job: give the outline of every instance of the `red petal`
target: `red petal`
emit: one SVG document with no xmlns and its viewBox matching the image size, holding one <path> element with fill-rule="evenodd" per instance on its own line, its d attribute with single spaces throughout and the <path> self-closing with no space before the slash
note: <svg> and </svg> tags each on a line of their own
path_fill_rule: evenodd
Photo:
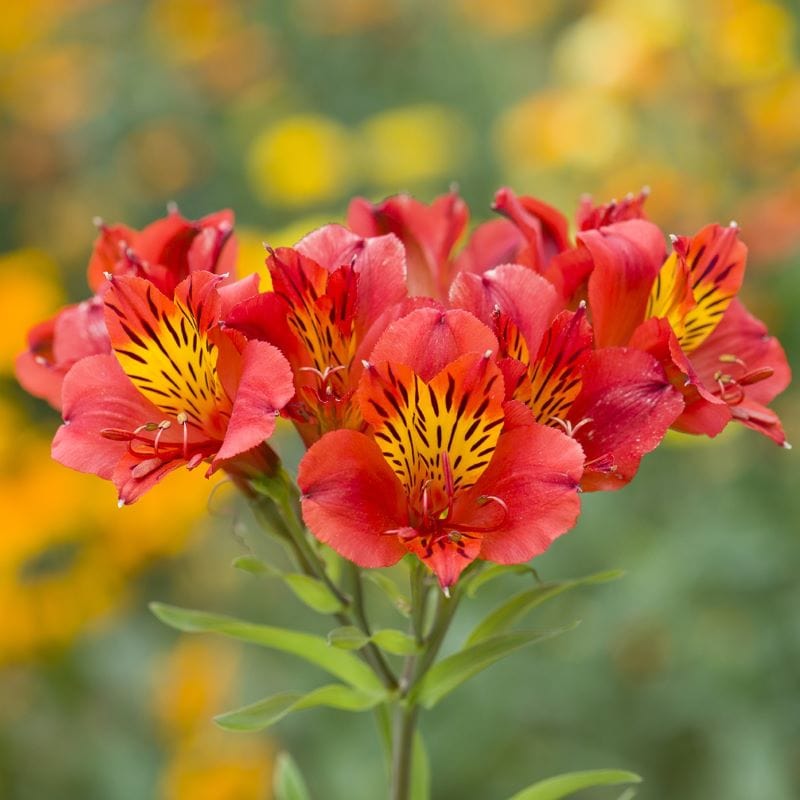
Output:
<svg viewBox="0 0 800 800">
<path fill-rule="evenodd" d="M 127 443 L 104 438 L 100 432 L 104 429 L 133 430 L 144 422 L 162 420 L 163 413 L 139 393 L 130 381 L 113 355 L 96 355 L 80 360 L 70 371 L 64 380 L 62 396 L 64 425 L 59 428 L 53 441 L 52 454 L 55 460 L 78 471 L 96 474 L 105 479 L 111 479 L 117 464 L 127 452 Z"/>
<path fill-rule="evenodd" d="M 520 427 L 502 434 L 491 462 L 475 486 L 459 498 L 452 514 L 467 531 L 469 524 L 479 528 L 491 528 L 502 522 L 493 532 L 482 534 L 481 558 L 504 564 L 524 562 L 546 550 L 550 543 L 573 526 L 579 513 L 580 503 L 577 490 L 583 466 L 584 457 L 579 445 L 559 431 L 531 422 L 530 426 Z M 508 514 L 494 501 L 478 501 L 483 497 L 497 497 L 506 505 Z"/>
<path fill-rule="evenodd" d="M 120 501 L 125 505 L 130 505 L 158 483 L 171 472 L 187 463 L 180 459 L 165 461 L 154 459 L 143 461 L 129 454 L 125 453 L 117 464 L 111 478 L 117 490 Z"/>
<path fill-rule="evenodd" d="M 106 281 L 105 273 L 120 274 L 121 247 L 134 245 L 139 237 L 138 232 L 123 225 L 102 225 L 98 236 L 95 241 L 87 270 L 87 281 L 92 291 L 97 292 Z"/>
<path fill-rule="evenodd" d="M 603 347 L 627 344 L 636 327 L 643 321 L 652 284 L 666 256 L 663 234 L 655 225 L 643 220 L 629 220 L 603 229 L 586 231 L 578 235 L 578 240 L 590 251 L 594 264 L 588 287 L 589 303 L 597 347 Z"/>
<path fill-rule="evenodd" d="M 400 485 L 372 439 L 356 431 L 340 430 L 326 434 L 308 450 L 299 466 L 298 483 L 303 494 L 302 504 L 303 518 L 313 534 L 346 558 L 363 567 L 382 567 L 394 564 L 405 554 L 406 549 L 393 531 L 407 526 L 406 501 Z"/>
<path fill-rule="evenodd" d="M 469 311 L 488 326 L 494 327 L 495 308 L 508 317 L 522 333 L 529 352 L 536 352 L 544 334 L 560 307 L 560 301 L 553 286 L 542 277 L 526 267 L 513 264 L 506 264 L 479 275 L 461 273 L 456 278 L 450 291 L 450 301 L 453 306 Z"/>
<path fill-rule="evenodd" d="M 260 282 L 260 277 L 256 272 L 250 275 L 237 281 L 218 286 L 218 292 L 220 299 L 220 318 L 225 319 L 237 305 L 249 299 L 257 296 Z"/>
<path fill-rule="evenodd" d="M 643 456 L 655 448 L 683 409 L 683 397 L 671 384 L 656 359 L 646 353 L 626 348 L 612 348 L 593 352 L 584 366 L 582 390 L 573 404 L 568 417 L 575 429 L 575 436 L 586 453 L 586 471 L 582 484 L 583 488 L 591 490 L 619 488 L 632 479 Z"/>
<path fill-rule="evenodd" d="M 609 203 L 595 206 L 590 196 L 584 196 L 581 200 L 576 217 L 578 229 L 582 231 L 599 228 L 620 222 L 633 219 L 647 219 L 643 206 L 649 194 L 649 190 L 644 189 L 637 195 L 629 194 L 620 201 L 613 200 Z"/>
<path fill-rule="evenodd" d="M 468 220 L 468 208 L 462 199 L 454 192 L 439 197 L 428 206 L 406 195 L 397 195 L 375 205 L 359 197 L 352 201 L 348 210 L 348 225 L 360 235 L 370 236 L 393 232 L 405 246 L 408 268 L 408 290 L 411 295 L 427 295 L 445 301 L 452 276 L 452 250 L 464 231 Z"/>
<path fill-rule="evenodd" d="M 238 455 L 258 445 L 270 436 L 274 429 L 277 415 L 294 394 L 293 379 L 290 365 L 278 349 L 264 342 L 249 341 L 242 352 L 242 371 L 224 441 L 214 461 L 214 468 L 218 467 L 220 462 Z"/>
<path fill-rule="evenodd" d="M 494 219 L 476 226 L 466 245 L 455 260 L 455 275 L 465 272 L 470 273 L 482 273 L 491 268 L 504 264 L 516 262 L 517 253 L 526 245 L 525 240 L 517 227 L 510 221 L 503 219 Z"/>
<path fill-rule="evenodd" d="M 741 383 L 744 399 L 730 408 L 732 414 L 746 425 L 768 436 L 781 445 L 786 442 L 778 417 L 765 407 L 790 384 L 791 372 L 784 351 L 777 339 L 769 335 L 765 325 L 749 313 L 741 302 L 734 300 L 716 329 L 691 356 L 691 363 L 708 389 L 715 389 L 715 375 L 722 371 Z M 770 376 L 749 383 L 748 376 L 758 377 L 766 374 Z"/>
<path fill-rule="evenodd" d="M 424 308 L 413 312 L 389 326 L 378 341 L 369 359 L 373 364 L 388 361 L 404 364 L 412 368 L 414 372 L 427 382 L 448 365 L 464 353 L 484 353 L 488 351 L 498 353 L 498 342 L 490 329 L 471 314 L 462 310 L 441 311 L 433 308 Z"/>
<path fill-rule="evenodd" d="M 569 248 L 568 221 L 558 210 L 535 198 L 528 196 L 517 196 L 509 187 L 503 187 L 496 193 L 493 208 L 508 218 L 517 226 L 527 243 L 527 248 L 524 254 L 518 254 L 519 261 L 540 273 L 544 272 L 553 258 L 559 253 Z"/>
<path fill-rule="evenodd" d="M 630 342 L 631 346 L 644 351 L 655 357 L 661 365 L 670 381 L 684 396 L 684 411 L 671 427 L 687 433 L 706 435 L 712 437 L 718 435 L 731 419 L 731 414 L 726 404 L 718 397 L 705 387 L 686 355 L 681 349 L 676 336 L 666 319 L 653 318 L 645 321 L 635 332 Z"/>
<path fill-rule="evenodd" d="M 455 584 L 464 569 L 479 556 L 481 548 L 481 540 L 477 537 L 462 536 L 454 540 L 444 536 L 432 541 L 410 528 L 407 530 L 406 547 L 435 573 L 442 588 L 445 589 Z"/>
</svg>

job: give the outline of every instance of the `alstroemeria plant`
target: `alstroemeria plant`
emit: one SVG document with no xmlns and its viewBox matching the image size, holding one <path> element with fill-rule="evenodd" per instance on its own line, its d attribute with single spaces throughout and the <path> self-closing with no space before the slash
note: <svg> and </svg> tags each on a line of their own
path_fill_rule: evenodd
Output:
<svg viewBox="0 0 800 800">
<path fill-rule="evenodd" d="M 282 693 L 216 718 L 223 728 L 257 731 L 294 710 L 322 705 L 353 711 L 374 710 L 386 749 L 391 800 L 430 797 L 417 716 L 481 669 L 520 647 L 557 633 L 513 628 L 529 610 L 569 587 L 611 579 L 610 573 L 564 582 L 533 585 L 510 597 L 478 625 L 453 655 L 438 655 L 459 603 L 487 581 L 509 573 L 537 573 L 527 564 L 573 526 L 579 514 L 581 490 L 617 490 L 634 478 L 642 458 L 659 444 L 669 428 L 714 436 L 734 419 L 788 447 L 780 420 L 768 405 L 791 379 L 783 350 L 738 299 L 748 253 L 735 226 L 708 225 L 693 237 L 666 237 L 644 214 L 645 194 L 598 207 L 583 199 L 572 239 L 567 219 L 546 203 L 503 188 L 494 199 L 500 218 L 478 225 L 459 250 L 470 214 L 464 201 L 453 192 L 427 205 L 402 194 L 377 204 L 356 198 L 349 207 L 348 226 L 326 225 L 289 248 L 267 249 L 272 288 L 259 294 L 256 274 L 233 280 L 232 216 L 224 211 L 191 223 L 174 211 L 141 231 L 103 224 L 87 270 L 91 297 L 33 328 L 17 366 L 20 383 L 61 411 L 64 420 L 53 441 L 53 457 L 68 466 L 113 482 L 124 506 L 181 467 L 225 471 L 294 562 L 290 572 L 246 554 L 236 564 L 244 570 L 283 579 L 301 601 L 336 621 L 327 638 L 154 603 L 156 616 L 182 631 L 213 631 L 293 654 L 329 672 L 337 681 L 306 693 Z M 523 789 L 513 798 L 561 797 L 588 786 L 635 783 L 633 773 L 603 770 L 574 774 Z M 269 442 L 280 415 L 295 424 L 304 452 L 295 481 Z M 370 576 L 405 620 L 405 629 L 375 629 L 361 583 Z M 277 783 L 279 799 L 285 785 L 302 782 L 291 763 L 283 760 Z M 408 589 L 380 569 L 403 563 Z"/>
</svg>

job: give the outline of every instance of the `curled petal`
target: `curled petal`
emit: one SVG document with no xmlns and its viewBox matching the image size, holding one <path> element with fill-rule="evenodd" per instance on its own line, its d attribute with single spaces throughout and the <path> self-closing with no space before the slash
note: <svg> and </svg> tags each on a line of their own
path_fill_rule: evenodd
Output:
<svg viewBox="0 0 800 800">
<path fill-rule="evenodd" d="M 644 319 L 651 287 L 665 259 L 665 245 L 661 231 L 653 224 L 643 220 L 629 220 L 606 228 L 586 231 L 578 235 L 579 242 L 589 250 L 593 261 L 593 268 L 588 285 L 588 296 L 597 347 L 626 345 L 635 329 Z"/>
<path fill-rule="evenodd" d="M 528 246 L 519 252 L 515 260 L 532 268 L 537 272 L 544 273 L 552 260 L 557 254 L 569 248 L 568 221 L 559 211 L 538 199 L 528 196 L 517 196 L 509 187 L 503 187 L 496 193 L 493 208 L 511 220 L 517 226 Z"/>
<path fill-rule="evenodd" d="M 251 341 L 246 344 L 242 353 L 241 377 L 235 395 L 230 418 L 222 445 L 214 461 L 215 468 L 224 460 L 232 458 L 258 445 L 270 436 L 274 430 L 276 418 L 279 412 L 288 402 L 294 393 L 292 372 L 288 362 L 278 349 L 264 342 Z"/>
</svg>

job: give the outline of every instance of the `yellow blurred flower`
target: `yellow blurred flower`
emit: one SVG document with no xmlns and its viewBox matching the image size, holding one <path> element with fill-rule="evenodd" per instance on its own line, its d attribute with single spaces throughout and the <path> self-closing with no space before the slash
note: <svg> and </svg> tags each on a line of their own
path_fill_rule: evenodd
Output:
<svg viewBox="0 0 800 800">
<path fill-rule="evenodd" d="M 0 84 L 0 101 L 13 118 L 33 128 L 50 132 L 58 132 L 73 127 L 99 112 L 105 104 L 108 93 L 102 76 L 107 74 L 104 51 L 76 44 L 59 44 L 29 52 L 19 58 Z"/>
<path fill-rule="evenodd" d="M 255 192 L 261 200 L 270 205 L 302 207 L 340 197 L 345 193 L 352 178 L 351 140 L 347 130 L 334 120 L 319 115 L 305 114 L 283 118 L 262 131 L 251 144 L 247 159 L 248 176 Z"/>
<path fill-rule="evenodd" d="M 0 27 L 0 55 L 12 54 L 21 52 L 38 42 L 46 38 L 59 19 L 59 15 L 54 12 L 52 0 L 30 0 L 23 3 L 11 2 L 4 7 L 3 18 L 3 23 Z"/>
<path fill-rule="evenodd" d="M 674 70 L 675 65 L 664 61 L 663 52 L 679 44 L 686 23 L 681 3 L 674 0 L 655 0 L 651 3 L 632 2 L 632 0 L 612 0 L 603 4 L 594 12 L 581 17 L 563 32 L 554 50 L 554 60 L 557 73 L 566 83 L 607 88 L 644 90 L 651 87 L 662 78 L 666 65 Z"/>
<path fill-rule="evenodd" d="M 432 179 L 454 174 L 466 154 L 471 134 L 464 120 L 451 109 L 435 105 L 418 105 L 388 110 L 367 119 L 361 127 L 363 145 L 360 151 L 365 179 L 384 190 L 408 189 Z"/>
<path fill-rule="evenodd" d="M 160 797 L 164 800 L 267 800 L 272 774 L 273 750 L 268 742 L 252 737 L 246 739 L 225 733 L 214 727 L 211 717 L 233 703 L 238 675 L 240 650 L 236 645 L 217 639 L 210 641 L 184 637 L 178 643 L 164 662 L 156 666 L 155 714 L 170 743 L 171 756 L 160 782 Z"/>
<path fill-rule="evenodd" d="M 225 704 L 231 702 L 232 692 L 239 666 L 240 650 L 237 646 L 222 639 L 215 639 L 211 642 L 196 638 L 182 637 L 163 662 L 157 665 L 154 671 L 155 685 L 155 712 L 161 728 L 169 739 L 193 739 L 198 731 L 210 728 L 212 716 L 226 710 Z"/>
<path fill-rule="evenodd" d="M 506 36 L 530 30 L 550 18 L 558 6 L 553 0 L 539 0 L 535 2 L 528 0 L 504 0 L 498 3 L 494 0 L 451 0 L 452 7 L 468 23 L 478 28 L 480 32 L 495 36 Z"/>
<path fill-rule="evenodd" d="M 794 71 L 766 85 L 755 87 L 744 93 L 741 99 L 744 111 L 753 132 L 755 132 L 769 150 L 775 149 L 783 151 L 800 151 L 800 71 Z"/>
<path fill-rule="evenodd" d="M 168 57 L 183 61 L 192 61 L 204 58 L 216 49 L 219 41 L 245 24 L 239 3 L 235 0 L 167 0 L 152 0 L 149 11 L 149 27 L 163 46 L 164 52 Z"/>
<path fill-rule="evenodd" d="M 706 12 L 699 16 L 698 32 L 705 52 L 702 64 L 711 80 L 726 85 L 748 84 L 773 77 L 789 67 L 794 61 L 795 32 L 793 16 L 785 7 L 769 0 L 717 0 L 700 8 Z"/>
<path fill-rule="evenodd" d="M 401 10 L 401 0 L 382 0 L 378 3 L 373 0 L 327 0 L 321 4 L 318 0 L 297 0 L 293 3 L 296 22 L 303 28 L 317 35 L 328 36 L 342 36 L 382 27 L 396 20 Z"/>
<path fill-rule="evenodd" d="M 605 168 L 625 154 L 633 139 L 634 123 L 630 110 L 617 99 L 594 90 L 550 89 L 531 96 L 510 108 L 496 121 L 494 129 L 494 148 L 506 174 L 519 184 L 520 172 L 535 172 L 544 168 L 572 168 L 592 171 Z"/>
<path fill-rule="evenodd" d="M 122 143 L 118 162 L 126 180 L 143 190 L 145 197 L 169 200 L 186 188 L 203 180 L 211 166 L 212 156 L 203 144 L 202 134 L 176 119 L 163 118 L 149 121 L 131 132 Z"/>
<path fill-rule="evenodd" d="M 268 743 L 254 738 L 245 739 L 221 733 L 211 736 L 199 746 L 179 749 L 173 756 L 162 776 L 159 794 L 160 800 L 268 800 L 271 796 L 273 749 Z"/>
<path fill-rule="evenodd" d="M 29 328 L 53 314 L 64 301 L 63 293 L 58 283 L 59 277 L 56 263 L 41 250 L 28 248 L 0 255 L 0 282 L 4 288 L 0 296 L 0 315 L 7 332 L 0 341 L 0 374 L 11 373 L 15 356 L 26 348 L 25 334 Z"/>
<path fill-rule="evenodd" d="M 0 506 L 3 510 L 3 534 L 0 538 L 0 603 L 4 620 L 0 635 L 0 664 L 30 658 L 40 650 L 63 645 L 124 599 L 130 579 L 153 559 L 179 553 L 205 509 L 209 487 L 198 474 L 177 471 L 134 506 L 118 510 L 112 487 L 91 476 L 72 471 L 51 460 L 49 440 L 25 424 L 19 413 L 6 403 L 0 403 L 0 423 L 17 433 L 0 450 Z"/>
</svg>

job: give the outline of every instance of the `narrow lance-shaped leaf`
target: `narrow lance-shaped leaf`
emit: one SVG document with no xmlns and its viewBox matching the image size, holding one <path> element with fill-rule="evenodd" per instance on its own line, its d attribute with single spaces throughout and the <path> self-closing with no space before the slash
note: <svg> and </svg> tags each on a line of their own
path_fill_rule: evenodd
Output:
<svg viewBox="0 0 800 800">
<path fill-rule="evenodd" d="M 332 630 L 328 635 L 328 641 L 332 646 L 346 650 L 359 650 L 371 642 L 386 652 L 395 655 L 413 655 L 420 652 L 420 645 L 413 637 L 402 631 L 394 629 L 383 629 L 376 631 L 369 636 L 355 626 L 345 626 Z"/>
<path fill-rule="evenodd" d="M 314 635 L 246 622 L 227 616 L 180 608 L 160 603 L 151 603 L 150 607 L 156 617 L 166 624 L 179 630 L 192 633 L 206 632 L 222 634 L 238 640 L 293 654 L 319 667 L 355 688 L 368 692 L 381 691 L 381 684 L 369 668 L 352 654 L 330 647 L 324 638 Z"/>
<path fill-rule="evenodd" d="M 235 710 L 218 715 L 214 718 L 216 723 L 224 729 L 234 731 L 257 731 L 273 725 L 292 712 L 321 706 L 356 712 L 370 709 L 386 699 L 385 692 L 377 693 L 367 693 L 339 684 L 331 684 L 316 689 L 306 694 L 295 692 L 283 692 Z"/>
<path fill-rule="evenodd" d="M 466 583 L 466 595 L 471 598 L 475 596 L 479 588 L 499 577 L 509 574 L 520 575 L 529 574 L 538 582 L 540 582 L 538 574 L 534 568 L 527 564 L 493 564 L 486 567 L 469 578 Z"/>
<path fill-rule="evenodd" d="M 274 566 L 252 555 L 238 556 L 231 564 L 236 568 L 254 575 L 264 575 L 282 580 L 296 596 L 300 600 L 314 611 L 325 614 L 334 614 L 343 609 L 342 603 L 324 583 L 313 577 L 299 573 L 285 573 Z"/>
<path fill-rule="evenodd" d="M 576 623 L 570 626 L 543 631 L 524 631 L 496 635 L 461 650 L 437 663 L 409 693 L 410 699 L 427 708 L 431 708 L 450 692 L 461 684 L 487 667 L 518 649 L 542 640 L 554 637 L 575 627 Z"/>
<path fill-rule="evenodd" d="M 381 571 L 374 570 L 364 571 L 364 578 L 372 583 L 382 591 L 387 597 L 395 609 L 405 617 L 410 617 L 411 605 L 409 598 L 399 588 L 395 582 Z"/>
<path fill-rule="evenodd" d="M 276 761 L 273 788 L 275 800 L 311 800 L 311 796 L 296 764 L 288 753 L 283 752 L 278 755 Z"/>
<path fill-rule="evenodd" d="M 466 644 L 471 645 L 508 629 L 529 611 L 561 593 L 580 586 L 604 583 L 618 579 L 625 573 L 617 569 L 571 580 L 541 584 L 518 593 L 510 598 L 489 614 L 478 624 L 467 639 Z"/>
<path fill-rule="evenodd" d="M 593 770 L 577 772 L 556 776 L 537 783 L 513 795 L 509 800 L 561 800 L 581 790 L 599 786 L 608 786 L 641 782 L 641 777 L 633 773 L 620 770 Z"/>
</svg>

